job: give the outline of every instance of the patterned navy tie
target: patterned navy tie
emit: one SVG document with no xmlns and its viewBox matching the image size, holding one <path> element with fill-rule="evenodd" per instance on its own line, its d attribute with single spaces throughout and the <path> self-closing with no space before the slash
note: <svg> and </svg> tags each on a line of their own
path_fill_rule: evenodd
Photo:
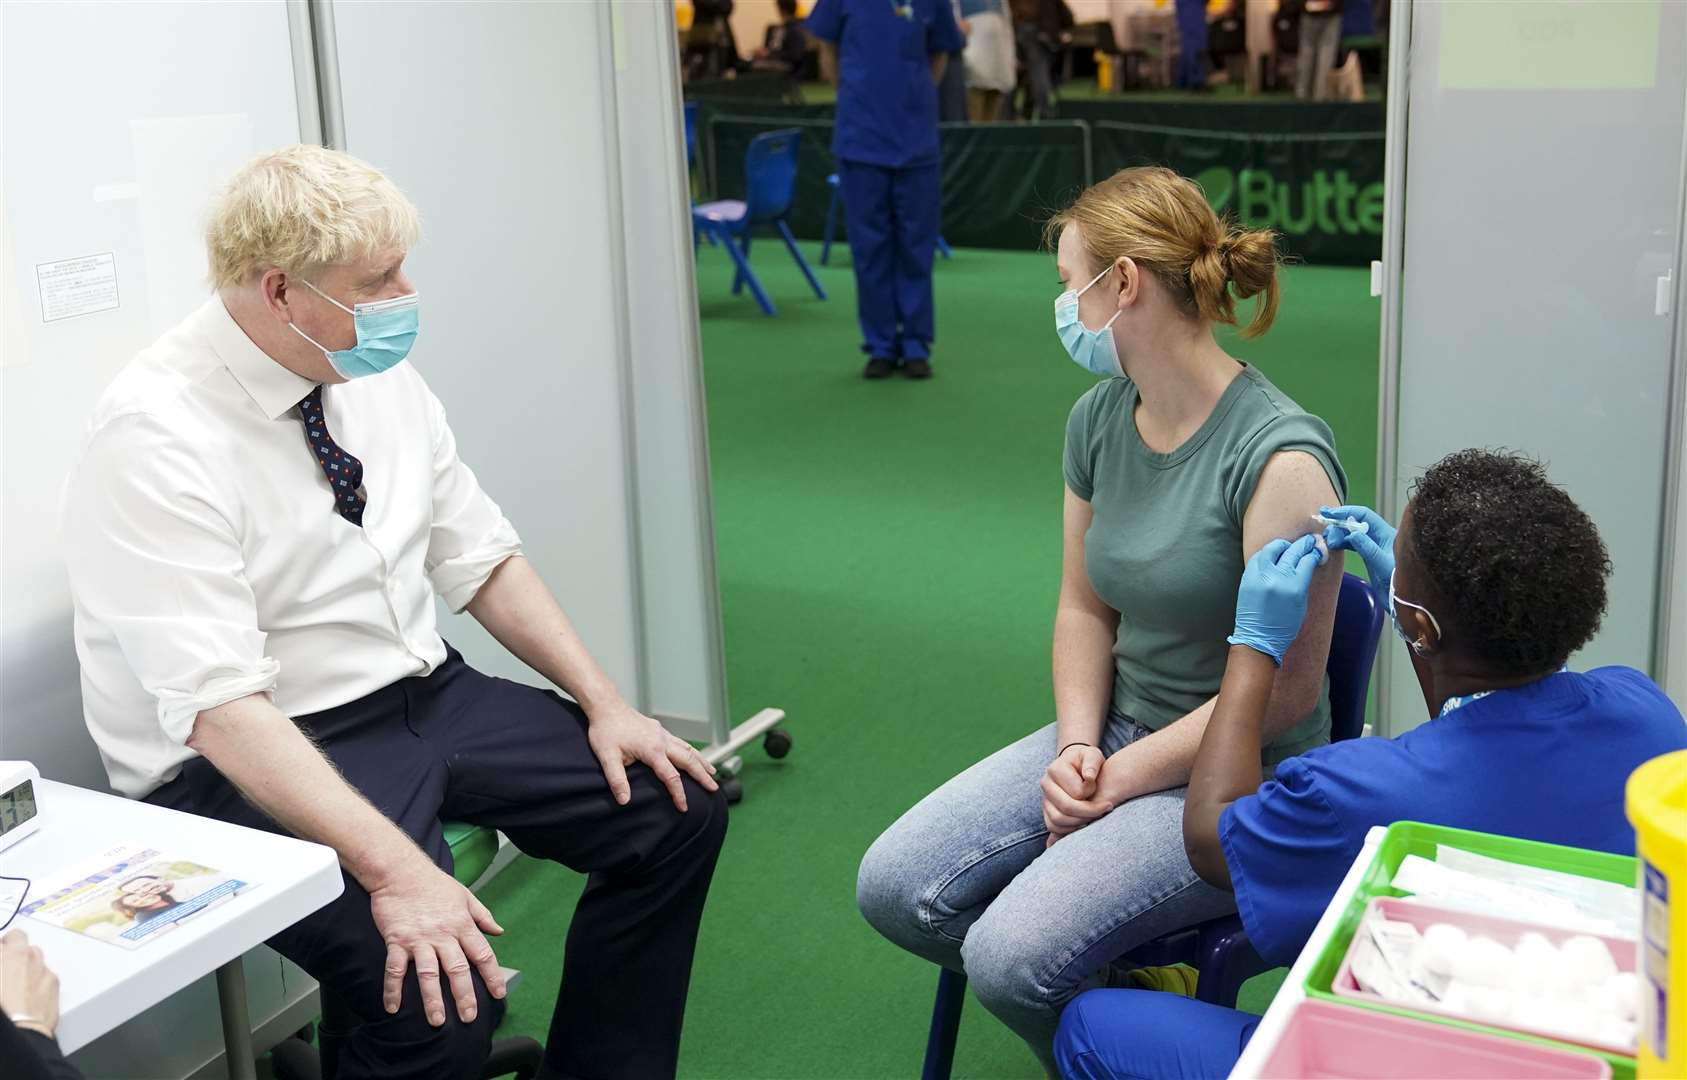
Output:
<svg viewBox="0 0 1687 1080">
<path fill-rule="evenodd" d="M 361 461 L 337 445 L 328 431 L 322 404 L 323 387 L 319 385 L 299 403 L 298 408 L 307 440 L 334 494 L 335 508 L 341 516 L 354 525 L 361 527 L 366 500 L 361 488 L 364 472 Z"/>
</svg>

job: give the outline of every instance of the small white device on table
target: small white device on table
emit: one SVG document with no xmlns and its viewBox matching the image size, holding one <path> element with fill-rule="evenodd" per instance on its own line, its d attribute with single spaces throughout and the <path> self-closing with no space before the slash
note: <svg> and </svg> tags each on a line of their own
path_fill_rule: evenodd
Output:
<svg viewBox="0 0 1687 1080">
<path fill-rule="evenodd" d="M 38 793 L 39 773 L 31 763 L 18 761 L 0 761 L 0 852 L 37 830 L 41 820 Z"/>
<path fill-rule="evenodd" d="M 0 773 L 0 827 L 11 821 L 4 795 L 19 821 L 0 834 L 0 875 L 27 878 L 32 884 L 23 906 L 42 899 L 43 887 L 92 859 L 126 844 L 160 847 L 252 884 L 252 888 L 135 948 L 126 948 L 35 918 L 20 916 L 15 925 L 25 930 L 60 980 L 59 1046 L 70 1054 L 210 973 L 216 972 L 229 1076 L 238 1080 L 256 1076 L 241 957 L 248 951 L 337 898 L 344 886 L 336 852 L 325 846 L 38 778 L 33 768 L 10 761 Z"/>
</svg>

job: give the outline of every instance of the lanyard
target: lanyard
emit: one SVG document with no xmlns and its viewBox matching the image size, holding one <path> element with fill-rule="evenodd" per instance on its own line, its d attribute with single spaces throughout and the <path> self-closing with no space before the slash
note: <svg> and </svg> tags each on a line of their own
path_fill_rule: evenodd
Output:
<svg viewBox="0 0 1687 1080">
<path fill-rule="evenodd" d="M 890 0 L 891 6 L 894 14 L 898 17 L 907 20 L 912 21 L 913 17 L 912 4 L 907 0 Z"/>
<path fill-rule="evenodd" d="M 1454 696 L 1446 699 L 1437 717 L 1443 717 L 1471 703 L 1492 695 L 1495 691 L 1481 691 L 1468 695 Z M 1560 674 L 1569 671 L 1567 664 L 1552 674 Z"/>
</svg>

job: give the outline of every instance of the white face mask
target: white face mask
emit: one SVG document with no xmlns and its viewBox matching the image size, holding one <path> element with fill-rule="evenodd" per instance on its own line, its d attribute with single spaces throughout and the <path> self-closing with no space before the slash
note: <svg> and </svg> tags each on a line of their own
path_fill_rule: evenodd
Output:
<svg viewBox="0 0 1687 1080">
<path fill-rule="evenodd" d="M 1079 297 L 1115 268 L 1110 264 L 1081 289 L 1068 289 L 1057 297 L 1054 304 L 1056 332 L 1072 360 L 1081 367 L 1100 377 L 1122 377 L 1124 373 L 1110 329 L 1122 312 L 1120 308 L 1099 330 L 1091 330 L 1083 325 L 1078 315 Z"/>
<path fill-rule="evenodd" d="M 1388 611 L 1396 632 L 1404 643 L 1416 654 L 1423 655 L 1428 652 L 1429 644 L 1424 635 L 1413 640 L 1399 622 L 1398 608 L 1402 606 L 1418 610 L 1427 618 L 1439 641 L 1443 635 L 1437 619 L 1426 607 L 1398 597 L 1394 585 L 1394 575 L 1391 571 L 1389 586 L 1389 596 Z"/>
</svg>

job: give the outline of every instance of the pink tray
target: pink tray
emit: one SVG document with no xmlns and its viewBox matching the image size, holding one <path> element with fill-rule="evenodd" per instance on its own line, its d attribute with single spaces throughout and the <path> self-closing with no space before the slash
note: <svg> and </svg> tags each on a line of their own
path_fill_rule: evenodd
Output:
<svg viewBox="0 0 1687 1080">
<path fill-rule="evenodd" d="M 1597 1057 L 1368 1010 L 1315 1001 L 1301 1001 L 1291 1015 L 1282 1034 L 1261 1069 L 1261 1077 L 1303 1080 L 1419 1080 L 1430 1076 L 1442 1080 L 1609 1080 L 1610 1064 Z"/>
<path fill-rule="evenodd" d="M 1367 920 L 1379 913 L 1388 920 L 1411 923 L 1421 931 L 1433 923 L 1447 923 L 1460 927 L 1470 936 L 1483 935 L 1512 948 L 1527 931 L 1539 933 L 1556 946 L 1582 932 L 1551 926 L 1482 915 L 1412 901 L 1390 898 L 1377 898 L 1368 905 L 1363 918 Z M 1332 983 L 1332 990 L 1336 995 L 1404 1008 L 1419 1012 L 1589 1047 L 1623 1057 L 1634 1057 L 1636 1047 L 1578 1038 L 1553 1030 L 1529 1027 L 1506 1021 L 1477 1017 L 1432 1006 L 1394 1002 L 1360 988 L 1350 971 L 1354 953 L 1362 939 L 1357 932 Z M 1600 935 L 1589 935 L 1604 941 L 1621 972 L 1637 971 L 1637 947 L 1634 942 Z"/>
</svg>

